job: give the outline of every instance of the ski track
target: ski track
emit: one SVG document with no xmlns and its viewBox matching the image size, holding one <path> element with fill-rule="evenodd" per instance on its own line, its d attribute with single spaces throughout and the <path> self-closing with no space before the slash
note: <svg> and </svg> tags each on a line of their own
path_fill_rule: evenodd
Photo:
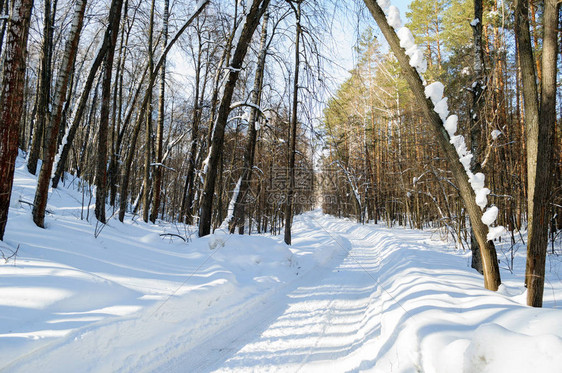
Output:
<svg viewBox="0 0 562 373">
<path fill-rule="evenodd" d="M 245 323 L 227 329 L 213 336 L 212 340 L 187 353 L 184 357 L 158 367 L 157 371 L 182 372 L 188 367 L 190 372 L 255 372 L 286 371 L 295 372 L 328 371 L 349 372 L 373 368 L 375 352 L 382 347 L 379 338 L 381 331 L 381 317 L 385 307 L 394 302 L 378 283 L 377 274 L 382 259 L 375 250 L 392 242 L 391 230 L 374 226 L 364 226 L 333 218 L 318 220 L 319 215 L 309 213 L 295 227 L 301 232 L 325 231 L 337 242 L 342 241 L 339 254 L 346 258 L 331 270 L 305 276 L 298 282 L 298 287 L 253 313 L 251 324 Z"/>
</svg>

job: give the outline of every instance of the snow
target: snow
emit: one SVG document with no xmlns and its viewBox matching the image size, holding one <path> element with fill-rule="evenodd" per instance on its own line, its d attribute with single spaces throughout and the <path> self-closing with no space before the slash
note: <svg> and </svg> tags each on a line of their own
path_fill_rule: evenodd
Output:
<svg viewBox="0 0 562 373">
<path fill-rule="evenodd" d="M 496 129 L 491 132 L 491 136 L 493 140 L 496 140 L 502 133 L 501 131 Z"/>
<path fill-rule="evenodd" d="M 450 137 L 456 136 L 455 135 L 457 130 L 458 122 L 458 116 L 456 115 L 450 115 L 447 119 L 444 124 L 444 126 Z"/>
<path fill-rule="evenodd" d="M 483 211 L 486 206 L 488 201 L 487 200 L 487 196 L 492 192 L 487 188 L 483 188 L 477 191 L 476 194 L 476 203 Z"/>
<path fill-rule="evenodd" d="M 398 30 L 397 35 L 399 38 L 400 42 L 400 46 L 406 50 L 407 50 L 415 46 L 415 40 L 413 35 L 410 30 L 406 27 L 403 27 Z"/>
<path fill-rule="evenodd" d="M 211 155 L 212 148 L 212 144 L 208 152 L 208 154 L 204 161 L 202 163 L 202 174 L 207 174 L 209 164 Z M 213 135 L 214 133 L 214 127 L 213 129 Z"/>
<path fill-rule="evenodd" d="M 448 99 L 449 98 L 445 97 L 440 100 L 440 101 L 436 103 L 434 107 L 434 111 L 439 115 L 443 123 L 445 123 L 449 115 L 448 104 Z"/>
<path fill-rule="evenodd" d="M 406 50 L 406 54 L 410 57 L 410 65 L 416 69 L 418 73 L 423 75 L 427 69 L 427 62 L 425 58 L 422 50 L 416 45 L 415 45 L 410 48 Z"/>
<path fill-rule="evenodd" d="M 460 157 L 460 161 L 464 168 L 466 172 L 470 171 L 470 167 L 473 156 L 472 154 L 467 154 L 465 155 Z"/>
<path fill-rule="evenodd" d="M 475 173 L 477 174 L 472 174 L 469 180 L 470 183 L 473 188 L 476 192 L 484 188 L 485 179 L 485 175 L 482 173 Z"/>
<path fill-rule="evenodd" d="M 489 226 L 495 222 L 497 218 L 499 210 L 496 206 L 490 206 L 483 215 L 481 220 L 485 225 Z"/>
<path fill-rule="evenodd" d="M 378 5 L 386 12 L 390 5 L 390 0 L 377 0 Z"/>
<path fill-rule="evenodd" d="M 487 240 L 494 240 L 502 236 L 506 231 L 505 227 L 501 226 L 498 226 L 494 227 L 489 227 L 489 231 L 487 235 Z"/>
<path fill-rule="evenodd" d="M 455 148 L 459 157 L 463 157 L 467 155 L 469 153 L 468 152 L 464 138 L 462 135 L 456 135 L 451 137 L 450 142 Z"/>
<path fill-rule="evenodd" d="M 228 225 L 229 223 L 232 219 L 234 215 L 234 210 L 237 198 L 240 190 L 242 179 L 240 176 L 235 187 L 232 193 L 232 197 L 229 203 L 228 208 L 227 217 L 224 219 L 222 225 L 221 223 L 221 228 L 228 229 Z"/>
<path fill-rule="evenodd" d="M 444 85 L 440 82 L 437 81 L 426 86 L 425 89 L 425 93 L 426 97 L 431 99 L 433 105 L 437 105 L 438 102 L 442 100 L 444 91 Z"/>
<path fill-rule="evenodd" d="M 387 20 L 388 18 L 388 23 L 396 30 L 400 29 L 402 26 L 402 21 L 400 15 L 400 10 L 395 6 L 389 6 L 388 11 Z"/>
<path fill-rule="evenodd" d="M 465 358 L 472 367 L 473 372 L 496 372 L 529 371 L 542 372 L 552 371 L 553 367 L 562 367 L 562 340 L 559 336 L 549 335 L 531 336 L 511 331 L 497 324 L 484 324 L 477 329 L 472 340 L 467 348 Z M 533 358 L 538 354 L 542 355 L 544 359 L 537 360 Z"/>
<path fill-rule="evenodd" d="M 470 24 L 472 27 L 476 27 L 480 22 L 481 21 L 477 18 L 473 19 L 470 23 Z"/>
<path fill-rule="evenodd" d="M 51 192 L 45 230 L 33 226 L 28 205 L 17 201 L 32 199 L 37 178 L 27 172 L 21 156 L 17 164 L 11 209 L 4 242 L 0 242 L 0 249 L 7 254 L 19 247 L 17 257 L 0 265 L 0 349 L 3 353 L 0 371 L 27 372 L 219 371 L 224 372 L 273 371 L 340 372 L 344 371 L 505 372 L 558 372 L 562 362 L 562 311 L 556 299 L 562 299 L 561 261 L 557 255 L 548 255 L 544 309 L 525 307 L 526 290 L 523 285 L 525 262 L 523 245 L 516 254 L 512 273 L 508 270 L 509 260 L 500 254 L 505 240 L 498 244 L 503 283 L 498 292 L 485 290 L 482 277 L 469 267 L 470 252 L 455 251 L 434 232 L 356 223 L 323 215 L 319 210 L 295 217 L 292 247 L 283 244 L 282 237 L 254 234 L 250 236 L 230 235 L 220 230 L 205 238 L 197 238 L 193 227 L 159 221 L 153 225 L 127 217 L 124 224 L 112 218 L 96 239 L 93 206 L 84 206 L 84 216 L 89 208 L 91 221 L 80 220 L 82 195 L 76 180 Z M 500 226 L 490 230 L 500 235 Z"/>
</svg>

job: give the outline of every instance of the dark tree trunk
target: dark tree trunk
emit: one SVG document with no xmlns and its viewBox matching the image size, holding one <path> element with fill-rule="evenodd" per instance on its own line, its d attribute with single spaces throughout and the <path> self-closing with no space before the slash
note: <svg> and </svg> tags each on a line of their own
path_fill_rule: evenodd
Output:
<svg viewBox="0 0 562 373">
<path fill-rule="evenodd" d="M 471 130 L 470 128 L 471 148 L 473 156 L 471 163 L 471 172 L 476 173 L 481 172 L 480 155 L 480 140 L 482 127 L 481 123 L 480 116 L 485 105 L 483 92 L 487 84 L 486 80 L 484 62 L 484 57 L 482 45 L 483 9 L 482 0 L 474 0 L 474 19 L 479 21 L 472 25 L 474 48 L 474 81 L 471 88 L 472 98 L 472 104 L 470 116 Z M 471 264 L 472 268 L 476 269 L 479 273 L 483 274 L 483 268 L 479 246 L 472 228 L 470 230 L 472 259 Z"/>
<path fill-rule="evenodd" d="M 235 86 L 248 48 L 252 37 L 261 17 L 267 8 L 270 0 L 253 0 L 242 28 L 238 42 L 228 68 L 226 80 L 223 88 L 216 120 L 214 125 L 208 157 L 207 159 L 205 180 L 203 194 L 201 198 L 201 206 L 199 228 L 199 236 L 205 236 L 211 233 L 212 212 L 215 184 L 218 168 L 219 159 L 222 152 L 224 138 L 224 134 Z"/>
<path fill-rule="evenodd" d="M 556 102 L 557 45 L 558 7 L 557 0 L 546 0 L 544 12 L 544 32 L 542 56 L 542 74 L 540 104 L 538 98 L 538 91 L 536 83 L 536 73 L 529 29 L 529 5 L 527 0 L 517 0 L 515 6 L 515 30 L 522 78 L 526 128 L 527 146 L 528 204 L 528 233 L 526 275 L 525 281 L 528 289 L 527 296 L 527 305 L 541 308 L 544 289 L 545 264 L 548 240 L 548 213 L 549 199 L 551 195 L 553 160 L 553 145 L 556 116 L 555 106 Z"/>
<path fill-rule="evenodd" d="M 296 10 L 294 8 L 296 19 L 295 64 L 295 73 L 293 83 L 293 96 L 291 116 L 290 143 L 288 169 L 288 174 L 289 181 L 286 204 L 285 205 L 285 218 L 284 241 L 287 245 L 291 245 L 291 230 L 293 215 L 293 199 L 295 183 L 295 158 L 296 154 L 297 120 L 298 98 L 299 71 L 300 57 L 300 42 L 301 30 L 300 19 L 301 15 L 300 10 L 300 1 L 298 1 Z"/>
<path fill-rule="evenodd" d="M 13 0 L 12 5 L 11 17 L 9 21 L 3 66 L 2 83 L 0 99 L 0 175 L 3 175 L 0 179 L 0 240 L 3 240 L 7 222 L 15 167 L 15 163 L 18 151 L 18 135 L 23 106 L 23 98 L 26 66 L 25 59 L 31 14 L 33 6 L 33 0 Z"/>
<path fill-rule="evenodd" d="M 122 27 L 121 32 L 119 52 L 116 68 L 115 81 L 113 89 L 113 95 L 114 97 L 112 109 L 112 147 L 108 169 L 108 183 L 110 204 L 115 212 L 118 177 L 118 164 L 120 156 L 121 146 L 124 132 L 126 127 L 122 122 L 123 94 L 124 75 L 127 53 L 129 44 L 128 43 L 132 22 L 130 22 L 127 30 L 125 26 Z M 123 7 L 122 18 L 124 25 L 127 24 L 129 6 L 128 8 L 129 1 L 125 0 Z M 134 107 L 138 95 L 137 91 L 130 106 Z M 145 78 L 143 74 L 141 81 Z"/>
<path fill-rule="evenodd" d="M 150 207 L 150 194 L 151 190 L 150 183 L 150 171 L 151 169 L 153 144 L 152 137 L 152 120 L 153 106 L 152 102 L 153 96 L 153 85 L 150 85 L 147 90 L 148 95 L 147 112 L 145 126 L 145 152 L 144 156 L 145 164 L 143 172 L 143 185 L 144 185 L 142 197 L 143 207 L 142 217 L 144 222 L 148 222 Z M 153 36 L 154 14 L 155 0 L 152 0 L 151 6 L 148 35 L 148 56 L 150 79 L 151 81 L 155 80 L 156 72 L 153 67 L 154 63 L 153 58 Z"/>
<path fill-rule="evenodd" d="M 95 213 L 96 217 L 101 223 L 106 224 L 105 210 L 107 189 L 107 161 L 108 157 L 107 150 L 108 129 L 109 123 L 111 92 L 111 86 L 114 54 L 117 40 L 123 0 L 112 0 L 108 22 L 109 38 L 109 42 L 108 49 L 103 61 L 103 70 L 102 91 L 99 128 L 98 137 L 97 163 L 96 170 L 96 196 Z"/>
</svg>

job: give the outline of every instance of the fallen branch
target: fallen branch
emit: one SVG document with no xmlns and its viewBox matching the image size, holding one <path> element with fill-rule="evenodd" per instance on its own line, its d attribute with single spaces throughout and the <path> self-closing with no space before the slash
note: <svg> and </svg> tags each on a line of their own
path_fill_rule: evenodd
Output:
<svg viewBox="0 0 562 373">
<path fill-rule="evenodd" d="M 32 203 L 21 199 L 17 201 L 20 203 L 26 204 L 32 207 L 36 206 Z M 54 212 L 47 209 L 46 208 L 45 212 L 51 215 L 54 215 Z"/>
<path fill-rule="evenodd" d="M 169 233 L 164 233 L 160 234 L 161 237 L 166 236 L 168 236 L 177 237 L 181 239 L 185 242 L 187 242 L 187 240 L 183 237 L 177 234 Z"/>
<path fill-rule="evenodd" d="M 10 259 L 14 258 L 13 259 L 14 263 L 14 267 L 16 264 L 16 260 L 20 245 L 18 245 L 16 249 L 16 250 L 7 249 L 11 251 L 11 255 L 7 256 L 6 255 L 2 249 L 0 249 L 0 252 L 5 263 L 8 263 Z"/>
</svg>

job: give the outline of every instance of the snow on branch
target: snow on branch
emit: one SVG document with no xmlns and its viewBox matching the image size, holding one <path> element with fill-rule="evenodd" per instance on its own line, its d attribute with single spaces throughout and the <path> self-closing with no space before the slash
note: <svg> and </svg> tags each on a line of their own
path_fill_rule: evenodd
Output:
<svg viewBox="0 0 562 373">
<path fill-rule="evenodd" d="M 415 42 L 413 34 L 407 27 L 402 27 L 399 9 L 391 5 L 389 0 L 377 0 L 378 5 L 382 8 L 386 16 L 389 25 L 396 30 L 396 34 L 400 41 L 400 47 L 404 49 L 410 60 L 410 64 L 424 80 L 426 98 L 431 100 L 434 106 L 434 110 L 439 116 L 443 123 L 443 125 L 450 138 L 450 142 L 454 147 L 468 177 L 469 182 L 476 196 L 476 203 L 484 212 L 481 220 L 488 228 L 487 240 L 492 240 L 497 238 L 505 232 L 504 226 L 493 226 L 498 216 L 498 208 L 494 206 L 486 208 L 488 202 L 487 197 L 490 193 L 490 189 L 485 188 L 485 175 L 480 172 L 474 174 L 470 168 L 470 165 L 473 155 L 466 145 L 464 137 L 456 134 L 458 126 L 458 116 L 449 114 L 447 97 L 443 97 L 444 89 L 444 85 L 440 82 L 435 82 L 427 85 L 423 77 L 427 69 L 427 62 L 423 52 Z M 491 135 L 496 139 L 501 133 L 496 132 Z M 473 20 L 472 25 L 475 26 L 479 20 Z"/>
<path fill-rule="evenodd" d="M 244 106 L 252 108 L 256 110 L 265 118 L 266 122 L 268 121 L 268 117 L 266 113 L 267 109 L 263 109 L 258 105 L 254 103 L 246 101 L 243 102 L 241 101 L 233 103 L 232 103 L 229 110 L 233 110 L 239 107 L 244 107 Z"/>
</svg>

